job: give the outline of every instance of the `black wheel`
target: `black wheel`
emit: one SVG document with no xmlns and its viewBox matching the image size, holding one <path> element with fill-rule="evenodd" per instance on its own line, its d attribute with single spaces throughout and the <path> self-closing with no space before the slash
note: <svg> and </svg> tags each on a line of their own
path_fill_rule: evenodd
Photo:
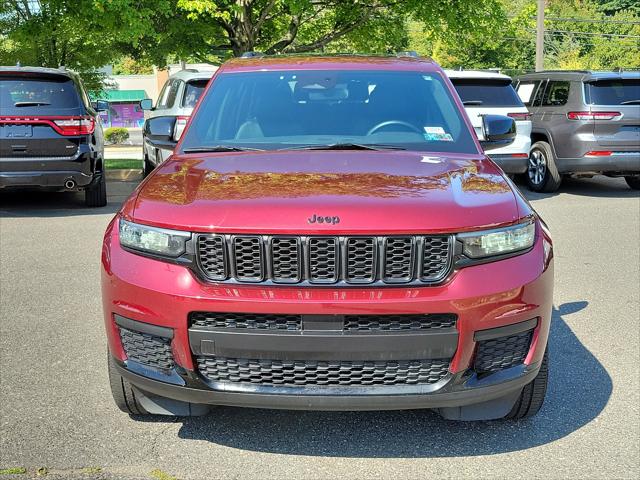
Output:
<svg viewBox="0 0 640 480">
<path fill-rule="evenodd" d="M 85 190 L 85 203 L 87 207 L 103 207 L 107 205 L 106 181 L 104 173 L 100 172 L 96 173 L 99 178 Z"/>
<path fill-rule="evenodd" d="M 636 175 L 634 176 L 626 176 L 625 179 L 629 187 L 634 190 L 640 190 L 640 175 Z"/>
<path fill-rule="evenodd" d="M 114 366 L 114 362 L 109 352 L 107 352 L 108 358 L 108 373 L 111 390 L 114 401 L 120 410 L 126 413 L 134 415 L 147 415 L 149 414 L 140 404 L 136 396 L 136 394 L 130 383 L 119 374 L 117 372 Z"/>
<path fill-rule="evenodd" d="M 540 141 L 533 144 L 530 153 L 526 178 L 527 184 L 530 190 L 538 192 L 555 192 L 560 186 L 562 178 L 557 169 L 554 156 L 551 147 L 547 142 Z"/>
<path fill-rule="evenodd" d="M 547 388 L 548 380 L 548 353 L 545 352 L 540 370 L 534 380 L 523 388 L 523 390 L 513 407 L 510 413 L 503 418 L 516 420 L 530 417 L 534 415 L 539 411 L 543 404 Z"/>
<path fill-rule="evenodd" d="M 143 162 L 143 177 L 145 178 L 153 171 L 154 167 L 149 161 L 146 155 L 145 156 Z"/>
</svg>

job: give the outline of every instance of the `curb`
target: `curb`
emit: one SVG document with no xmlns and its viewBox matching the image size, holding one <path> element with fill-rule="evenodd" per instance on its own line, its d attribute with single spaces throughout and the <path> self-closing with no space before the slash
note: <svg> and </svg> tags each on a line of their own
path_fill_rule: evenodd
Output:
<svg viewBox="0 0 640 480">
<path fill-rule="evenodd" d="M 106 180 L 115 181 L 137 181 L 142 179 L 142 171 L 139 169 L 106 169 Z"/>
</svg>

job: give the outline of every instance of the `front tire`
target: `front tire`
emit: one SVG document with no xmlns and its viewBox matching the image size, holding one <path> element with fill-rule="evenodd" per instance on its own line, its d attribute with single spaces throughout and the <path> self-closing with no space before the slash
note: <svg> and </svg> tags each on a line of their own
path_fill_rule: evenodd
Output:
<svg viewBox="0 0 640 480">
<path fill-rule="evenodd" d="M 562 178 L 558 171 L 552 149 L 548 142 L 540 141 L 533 144 L 530 152 L 526 177 L 528 188 L 533 191 L 549 193 L 557 191 L 561 184 Z"/>
<path fill-rule="evenodd" d="M 85 202 L 86 206 L 92 208 L 99 207 L 103 207 L 107 205 L 106 180 L 105 176 L 103 172 L 97 172 L 96 175 L 100 177 L 85 190 Z"/>
<path fill-rule="evenodd" d="M 130 383 L 119 374 L 117 372 L 114 365 L 114 361 L 108 351 L 108 371 L 109 379 L 112 395 L 117 407 L 122 411 L 131 415 L 150 415 L 139 402 L 135 392 Z"/>
<path fill-rule="evenodd" d="M 545 352 L 540 369 L 534 380 L 523 388 L 522 392 L 513 407 L 510 413 L 503 418 L 510 420 L 517 420 L 527 418 L 535 415 L 539 411 L 543 404 L 546 393 L 548 382 L 548 353 Z"/>
<path fill-rule="evenodd" d="M 143 178 L 145 178 L 153 171 L 154 167 L 150 162 L 145 154 L 145 156 L 143 162 Z"/>
<path fill-rule="evenodd" d="M 634 190 L 640 190 L 640 175 L 636 175 L 634 176 L 625 176 L 625 179 L 629 187 Z"/>
</svg>

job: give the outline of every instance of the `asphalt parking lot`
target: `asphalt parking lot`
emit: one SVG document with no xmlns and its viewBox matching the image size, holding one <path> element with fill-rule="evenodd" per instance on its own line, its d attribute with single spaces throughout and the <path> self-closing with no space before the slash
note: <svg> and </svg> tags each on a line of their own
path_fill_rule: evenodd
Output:
<svg viewBox="0 0 640 480">
<path fill-rule="evenodd" d="M 99 256 L 102 233 L 113 214 L 135 185 L 134 181 L 109 183 L 110 203 L 105 209 L 84 209 L 81 195 L 29 193 L 0 194 L 0 468 L 23 467 L 33 476 L 39 467 L 47 467 L 50 476 L 89 478 L 89 470 L 102 478 L 161 478 L 162 472 L 178 478 L 313 478 L 638 478 L 640 468 L 640 196 L 627 188 L 624 180 L 599 177 L 587 180 L 571 180 L 554 195 L 527 194 L 553 232 L 556 251 L 556 282 L 554 315 L 550 340 L 551 378 L 547 401 L 537 417 L 517 423 L 490 422 L 473 424 L 446 422 L 430 411 L 341 413 L 282 411 L 219 408 L 206 418 L 135 420 L 117 410 L 112 401 L 107 379 L 99 280 Z"/>
</svg>

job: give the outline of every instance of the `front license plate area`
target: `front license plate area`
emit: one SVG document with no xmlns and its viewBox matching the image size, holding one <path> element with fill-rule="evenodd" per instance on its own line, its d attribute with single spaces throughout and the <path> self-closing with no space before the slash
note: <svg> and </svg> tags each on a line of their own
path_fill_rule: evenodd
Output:
<svg viewBox="0 0 640 480">
<path fill-rule="evenodd" d="M 33 136 L 33 129 L 31 125 L 4 125 L 2 129 L 0 129 L 2 132 L 2 137 L 7 138 L 28 138 Z"/>
</svg>

